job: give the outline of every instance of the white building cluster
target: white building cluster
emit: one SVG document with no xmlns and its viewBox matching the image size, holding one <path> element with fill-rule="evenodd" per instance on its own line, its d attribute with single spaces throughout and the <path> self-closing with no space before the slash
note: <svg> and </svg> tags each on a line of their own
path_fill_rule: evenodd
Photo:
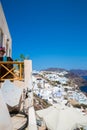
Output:
<svg viewBox="0 0 87 130">
<path fill-rule="evenodd" d="M 50 73 L 42 71 L 40 72 L 36 75 L 33 75 L 32 80 L 33 78 L 33 89 L 36 94 L 41 98 L 46 100 L 48 102 L 52 104 L 58 103 L 62 103 L 66 104 L 67 103 L 69 99 L 75 100 L 75 101 L 79 103 L 77 104 L 87 104 L 87 98 L 83 93 L 78 90 L 73 90 L 73 87 L 69 86 L 68 86 L 67 82 L 70 80 L 64 76 L 64 75 L 68 73 L 69 72 L 63 71 L 65 72 L 50 72 Z M 48 79 L 50 81 L 58 81 L 61 83 L 56 86 L 51 85 L 49 81 L 48 83 Z M 64 84 L 67 84 L 67 86 L 64 86 Z"/>
</svg>

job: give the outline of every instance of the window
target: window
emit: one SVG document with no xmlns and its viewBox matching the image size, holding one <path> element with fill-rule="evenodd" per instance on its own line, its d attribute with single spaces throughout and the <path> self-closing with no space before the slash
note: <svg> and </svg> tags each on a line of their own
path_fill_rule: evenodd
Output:
<svg viewBox="0 0 87 130">
<path fill-rule="evenodd" d="M 3 46 L 3 33 L 1 29 L 0 30 L 0 47 Z"/>
<path fill-rule="evenodd" d="M 11 56 L 11 49 L 9 49 L 9 56 Z"/>
<path fill-rule="evenodd" d="M 8 55 L 8 43 L 6 43 L 6 55 Z"/>
</svg>

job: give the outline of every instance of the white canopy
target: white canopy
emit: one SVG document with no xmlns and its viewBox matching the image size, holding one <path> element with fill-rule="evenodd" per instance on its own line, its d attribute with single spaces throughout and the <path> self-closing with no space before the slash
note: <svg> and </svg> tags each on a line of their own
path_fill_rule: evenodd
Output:
<svg viewBox="0 0 87 130">
<path fill-rule="evenodd" d="M 80 112 L 78 111 L 74 108 L 70 107 L 66 107 L 58 105 L 56 106 L 52 106 L 48 108 L 43 110 L 37 111 L 37 114 L 45 120 L 47 127 L 51 130 L 72 130 L 78 126 L 86 126 L 87 124 L 87 116 L 85 116 Z"/>
<path fill-rule="evenodd" d="M 22 93 L 22 89 L 15 86 L 14 83 L 10 82 L 10 80 L 5 80 L 5 81 L 2 86 L 1 91 L 2 91 L 3 97 L 5 101 L 5 103 L 12 107 L 13 107 L 19 104 L 20 98 Z"/>
</svg>

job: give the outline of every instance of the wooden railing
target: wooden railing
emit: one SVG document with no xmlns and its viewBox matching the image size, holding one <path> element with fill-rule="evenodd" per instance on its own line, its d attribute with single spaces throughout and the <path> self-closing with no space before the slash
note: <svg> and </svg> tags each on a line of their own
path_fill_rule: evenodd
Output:
<svg viewBox="0 0 87 130">
<path fill-rule="evenodd" d="M 14 81 L 12 80 L 24 80 L 24 62 L 12 61 L 5 61 L 7 62 L 0 61 L 0 81 L 3 81 L 7 79 Z"/>
</svg>

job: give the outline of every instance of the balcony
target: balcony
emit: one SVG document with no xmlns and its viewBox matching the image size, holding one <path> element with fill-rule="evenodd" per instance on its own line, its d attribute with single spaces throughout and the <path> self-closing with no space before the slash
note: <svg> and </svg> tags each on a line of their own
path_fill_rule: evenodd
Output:
<svg viewBox="0 0 87 130">
<path fill-rule="evenodd" d="M 24 62 L 12 61 L 4 61 L 6 62 L 0 61 L 0 81 L 4 81 L 4 80 L 8 79 L 12 81 L 14 80 L 18 80 L 23 81 L 24 79 Z"/>
</svg>

